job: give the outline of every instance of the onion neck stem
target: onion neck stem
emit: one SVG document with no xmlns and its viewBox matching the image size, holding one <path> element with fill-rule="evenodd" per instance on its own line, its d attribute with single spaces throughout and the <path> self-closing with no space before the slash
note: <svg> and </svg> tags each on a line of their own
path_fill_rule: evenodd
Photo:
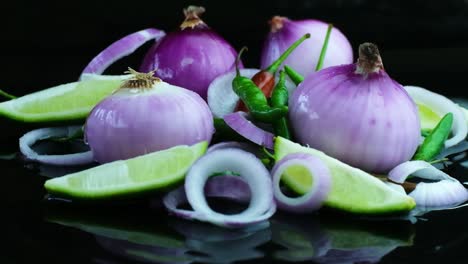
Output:
<svg viewBox="0 0 468 264">
<path fill-rule="evenodd" d="M 190 5 L 192 6 L 189 6 L 183 10 L 185 16 L 185 20 L 183 22 L 179 27 L 183 30 L 187 28 L 192 28 L 192 29 L 199 25 L 203 25 L 205 24 L 200 18 L 201 14 L 205 13 L 205 8 L 200 6 L 196 6 Z"/>
<path fill-rule="evenodd" d="M 294 50 L 305 40 L 311 37 L 310 36 L 309 32 L 299 39 L 294 42 L 280 57 L 264 70 L 265 71 L 270 73 L 274 75 L 278 69 L 279 67 Z"/>
<path fill-rule="evenodd" d="M 322 47 L 318 62 L 317 63 L 315 71 L 318 71 L 322 69 L 328 45 L 329 40 L 333 26 L 332 24 L 329 24 L 327 30 L 323 45 L 322 46 Z"/>
<path fill-rule="evenodd" d="M 147 73 L 141 73 L 136 71 L 129 67 L 128 69 L 125 73 L 129 74 L 133 74 L 133 77 L 129 79 L 124 81 L 121 86 L 121 88 L 142 89 L 151 89 L 156 82 L 160 82 L 162 81 L 158 77 L 154 77 L 155 70 L 151 71 Z"/>
<path fill-rule="evenodd" d="M 357 63 L 356 73 L 362 74 L 366 75 L 372 73 L 376 73 L 384 69 L 381 57 L 378 48 L 375 44 L 371 43 L 364 43 L 359 46 L 359 57 Z"/>
<path fill-rule="evenodd" d="M 288 18 L 280 16 L 275 16 L 269 21 L 270 27 L 271 25 L 270 31 L 274 33 L 278 31 L 283 28 L 283 24 L 286 19 Z"/>
</svg>

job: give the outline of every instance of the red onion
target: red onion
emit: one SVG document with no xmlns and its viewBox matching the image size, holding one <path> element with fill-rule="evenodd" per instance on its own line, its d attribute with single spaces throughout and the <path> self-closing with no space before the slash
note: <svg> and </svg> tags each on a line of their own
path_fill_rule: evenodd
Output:
<svg viewBox="0 0 468 264">
<path fill-rule="evenodd" d="M 140 68 L 141 72 L 147 72 L 155 69 L 155 76 L 159 77 L 171 84 L 181 86 L 196 92 L 203 98 L 206 99 L 208 86 L 217 76 L 233 70 L 237 53 L 229 43 L 207 26 L 198 16 L 204 12 L 204 8 L 200 7 L 191 6 L 184 10 L 186 18 L 184 22 L 180 25 L 180 30 L 170 33 L 148 51 Z"/>
<path fill-rule="evenodd" d="M 314 72 L 320 55 L 322 46 L 327 32 L 328 24 L 322 21 L 309 19 L 297 21 L 291 20 L 285 17 L 274 16 L 270 22 L 271 26 L 271 30 L 264 43 L 261 56 L 261 68 L 265 68 L 275 60 L 295 41 L 305 34 L 310 33 L 311 37 L 293 51 L 282 65 L 289 65 L 304 76 Z M 330 37 L 326 55 L 323 64 L 323 68 L 344 64 L 349 64 L 353 62 L 353 51 L 351 45 L 347 39 L 337 28 L 333 28 Z"/>
<path fill-rule="evenodd" d="M 291 125 L 298 142 L 309 145 L 349 164 L 367 171 L 382 173 L 387 172 L 397 165 L 410 159 L 416 151 L 420 136 L 420 123 L 416 105 L 400 84 L 390 78 L 384 70 L 377 47 L 370 43 L 360 45 L 358 63 L 331 67 L 309 75 L 297 88 L 290 99 L 289 104 Z"/>
<path fill-rule="evenodd" d="M 197 93 L 165 83 L 158 78 L 152 77 L 153 71 L 147 74 L 135 73 L 135 79 L 131 79 L 124 83 L 119 90 L 99 103 L 92 111 L 86 122 L 85 135 L 96 161 L 103 163 L 121 159 L 125 159 L 168 148 L 178 145 L 191 145 L 201 141 L 210 141 L 214 130 L 212 115 L 207 105 Z"/>
</svg>

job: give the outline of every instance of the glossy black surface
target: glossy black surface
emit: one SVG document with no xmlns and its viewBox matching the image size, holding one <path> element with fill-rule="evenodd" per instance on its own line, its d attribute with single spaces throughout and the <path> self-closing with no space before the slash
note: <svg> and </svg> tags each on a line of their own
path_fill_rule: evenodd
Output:
<svg viewBox="0 0 468 264">
<path fill-rule="evenodd" d="M 194 222 L 188 222 L 169 217 L 152 201 L 134 201 L 123 204 L 82 205 L 46 201 L 42 185 L 47 178 L 39 174 L 66 173 L 66 168 L 40 168 L 36 165 L 25 164 L 20 160 L 0 160 L 1 171 L 2 225 L 3 229 L 0 263 L 184 263 L 193 261 L 201 263 L 224 263 L 243 260 L 247 263 L 272 263 L 290 261 L 314 261 L 324 263 L 349 263 L 350 258 L 359 262 L 406 263 L 468 263 L 468 208 L 433 212 L 425 215 L 414 224 L 406 220 L 388 219 L 368 219 L 325 211 L 317 215 L 292 216 L 288 215 L 276 215 L 267 229 L 233 232 Z M 257 66 L 261 43 L 268 29 L 266 22 L 271 16 L 279 14 L 293 18 L 313 17 L 332 22 L 344 32 L 356 48 L 360 42 L 369 41 L 377 43 L 381 49 L 386 71 L 400 83 L 419 85 L 452 97 L 468 97 L 466 81 L 468 74 L 468 2 L 462 0 L 430 1 L 372 1 L 368 0 L 294 1 L 277 0 L 267 1 L 120 1 L 9 1 L 2 4 L 2 28 L 0 64 L 0 88 L 19 95 L 75 80 L 88 61 L 111 42 L 131 32 L 152 26 L 168 30 L 176 28 L 182 19 L 181 9 L 189 3 L 203 4 L 207 9 L 204 20 L 238 48 L 246 44 L 251 49 L 245 58 L 247 66 Z M 2 153 L 17 152 L 17 140 L 21 133 L 33 127 L 13 123 L 2 119 L 0 123 Z M 466 182 L 468 176 L 466 152 L 452 157 L 458 160 L 447 168 L 448 173 Z M 119 74 L 129 65 L 137 67 L 147 45 L 134 55 L 123 60 L 109 69 L 108 73 Z"/>
</svg>

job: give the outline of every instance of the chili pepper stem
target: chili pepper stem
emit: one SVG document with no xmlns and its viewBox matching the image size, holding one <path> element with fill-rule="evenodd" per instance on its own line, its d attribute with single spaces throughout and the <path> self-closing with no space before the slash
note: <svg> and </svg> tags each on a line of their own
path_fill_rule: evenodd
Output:
<svg viewBox="0 0 468 264">
<path fill-rule="evenodd" d="M 241 57 L 244 51 L 248 51 L 248 49 L 245 45 L 239 52 L 238 57 L 237 55 L 235 63 L 236 69 L 236 76 L 240 76 L 239 63 Z"/>
<path fill-rule="evenodd" d="M 329 24 L 327 30 L 323 45 L 322 46 L 322 47 L 318 62 L 317 63 L 315 71 L 318 71 L 322 69 L 323 68 L 323 64 L 325 57 L 331 32 L 333 28 L 333 24 Z"/>
<path fill-rule="evenodd" d="M 304 77 L 299 73 L 290 67 L 286 65 L 285 65 L 284 69 L 286 73 L 289 77 L 296 85 L 296 86 L 300 84 L 304 79 Z"/>
<path fill-rule="evenodd" d="M 270 73 L 274 75 L 280 66 L 291 53 L 305 40 L 311 37 L 309 33 L 307 33 L 299 39 L 294 42 L 280 57 L 264 70 L 265 71 Z"/>
</svg>

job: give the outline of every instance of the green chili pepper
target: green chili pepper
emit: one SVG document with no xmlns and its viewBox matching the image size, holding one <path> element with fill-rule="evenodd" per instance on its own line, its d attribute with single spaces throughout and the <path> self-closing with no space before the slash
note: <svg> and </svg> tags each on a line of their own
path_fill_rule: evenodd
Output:
<svg viewBox="0 0 468 264">
<path fill-rule="evenodd" d="M 252 80 L 246 77 L 241 76 L 238 66 L 239 59 L 241 55 L 245 49 L 245 46 L 240 52 L 236 60 L 236 76 L 233 80 L 232 84 L 233 88 L 233 91 L 237 94 L 247 107 L 252 116 L 255 120 L 263 122 L 270 123 L 283 117 L 287 114 L 288 109 L 287 106 L 275 107 L 269 107 L 268 101 L 266 97 L 263 93 L 255 84 Z"/>
<path fill-rule="evenodd" d="M 447 113 L 440 121 L 437 125 L 425 139 L 424 141 L 418 149 L 416 153 L 413 158 L 413 160 L 419 160 L 430 161 L 438 154 L 439 154 L 444 145 L 445 142 L 451 131 L 453 120 L 453 113 Z"/>
<path fill-rule="evenodd" d="M 279 80 L 272 93 L 270 102 L 273 107 L 278 107 L 285 106 L 288 104 L 289 94 L 285 82 L 285 72 L 281 69 Z M 290 139 L 290 134 L 288 126 L 287 117 L 282 118 L 274 121 L 273 124 L 275 135 L 280 136 L 287 139 Z"/>
<path fill-rule="evenodd" d="M 290 67 L 286 65 L 285 65 L 284 69 L 286 73 L 293 82 L 297 85 L 299 85 L 304 79 L 304 77 L 299 73 Z"/>
</svg>

